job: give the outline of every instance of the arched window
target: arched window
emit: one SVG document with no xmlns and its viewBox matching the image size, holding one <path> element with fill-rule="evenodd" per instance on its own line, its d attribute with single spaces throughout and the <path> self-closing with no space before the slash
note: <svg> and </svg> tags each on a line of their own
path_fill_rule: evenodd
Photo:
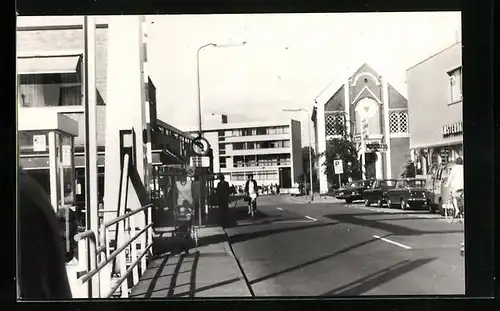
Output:
<svg viewBox="0 0 500 311">
<path fill-rule="evenodd" d="M 371 98 L 365 97 L 358 101 L 355 108 L 356 126 L 355 133 L 362 133 L 362 121 L 364 118 L 367 122 L 367 131 L 369 135 L 377 134 L 381 134 L 380 111 L 379 105 L 376 101 Z"/>
</svg>

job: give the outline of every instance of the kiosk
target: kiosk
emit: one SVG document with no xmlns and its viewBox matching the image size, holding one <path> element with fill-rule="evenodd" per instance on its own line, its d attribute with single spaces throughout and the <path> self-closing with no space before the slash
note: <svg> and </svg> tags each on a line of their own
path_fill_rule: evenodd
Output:
<svg viewBox="0 0 500 311">
<path fill-rule="evenodd" d="M 45 108 L 20 108 L 18 114 L 18 130 L 19 164 L 22 169 L 35 178 L 46 191 L 55 212 L 59 217 L 63 239 L 66 255 L 67 269 L 76 264 L 75 259 L 79 257 L 78 248 L 73 238 L 78 230 L 75 208 L 75 190 L 76 185 L 74 161 L 74 139 L 78 134 L 78 122 L 53 110 Z"/>
</svg>

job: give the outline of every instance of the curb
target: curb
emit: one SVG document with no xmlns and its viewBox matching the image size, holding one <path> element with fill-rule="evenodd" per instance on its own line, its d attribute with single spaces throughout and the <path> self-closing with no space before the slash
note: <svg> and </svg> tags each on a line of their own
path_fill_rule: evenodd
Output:
<svg viewBox="0 0 500 311">
<path fill-rule="evenodd" d="M 249 293 L 251 297 L 255 297 L 255 295 L 248 279 L 239 260 L 235 254 L 232 246 L 229 242 L 229 236 L 227 232 L 224 228 L 222 228 L 224 232 L 226 237 L 226 241 L 224 242 L 224 246 L 229 248 L 231 256 L 232 257 L 233 257 L 240 271 L 240 273 L 244 280 L 247 287 Z"/>
</svg>

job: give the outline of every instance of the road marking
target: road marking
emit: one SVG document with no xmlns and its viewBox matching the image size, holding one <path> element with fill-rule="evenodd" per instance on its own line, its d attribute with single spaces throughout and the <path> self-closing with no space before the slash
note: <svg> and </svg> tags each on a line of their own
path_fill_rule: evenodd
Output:
<svg viewBox="0 0 500 311">
<path fill-rule="evenodd" d="M 302 223 L 312 223 L 316 221 L 308 220 L 282 220 L 280 221 L 274 221 L 270 223 L 275 224 L 285 224 Z"/>
<path fill-rule="evenodd" d="M 318 220 L 309 216 L 304 216 L 307 218 L 314 221 L 316 221 Z"/>
<path fill-rule="evenodd" d="M 373 237 L 374 237 L 381 240 L 395 245 L 406 249 L 412 249 L 412 247 L 407 246 L 403 244 L 397 242 L 384 238 L 381 237 L 376 235 L 373 235 Z"/>
<path fill-rule="evenodd" d="M 277 209 L 281 211 L 283 211 L 283 209 L 279 207 Z"/>
</svg>

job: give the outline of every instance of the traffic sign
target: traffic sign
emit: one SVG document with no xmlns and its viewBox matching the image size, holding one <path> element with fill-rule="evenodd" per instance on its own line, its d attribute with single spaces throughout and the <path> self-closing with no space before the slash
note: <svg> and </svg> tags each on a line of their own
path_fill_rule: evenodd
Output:
<svg viewBox="0 0 500 311">
<path fill-rule="evenodd" d="M 210 167 L 210 158 L 206 156 L 196 156 L 190 158 L 190 166 L 195 167 Z"/>
<path fill-rule="evenodd" d="M 197 154 L 198 155 L 203 156 L 207 155 L 210 149 L 210 145 L 208 141 L 208 140 L 203 137 L 198 137 L 193 140 L 191 145 L 193 152 Z"/>
<path fill-rule="evenodd" d="M 343 174 L 343 165 L 342 160 L 334 160 L 334 173 L 337 174 Z"/>
</svg>

